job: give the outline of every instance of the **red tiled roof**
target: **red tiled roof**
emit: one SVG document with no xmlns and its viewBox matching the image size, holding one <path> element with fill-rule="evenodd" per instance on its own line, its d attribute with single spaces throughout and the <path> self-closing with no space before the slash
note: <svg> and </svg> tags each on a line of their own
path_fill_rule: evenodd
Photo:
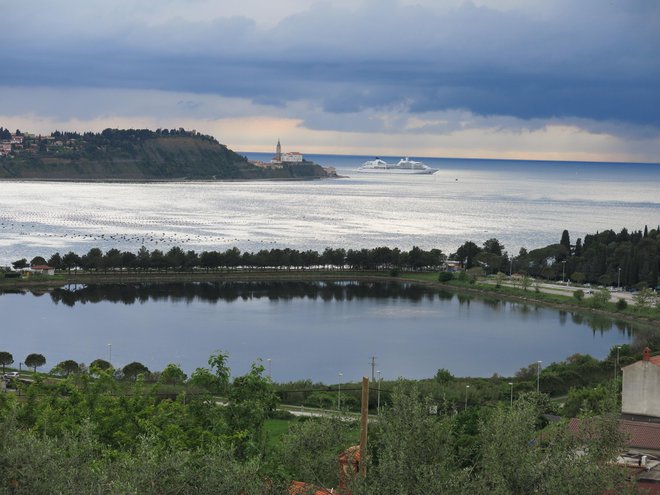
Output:
<svg viewBox="0 0 660 495">
<path fill-rule="evenodd" d="M 660 424 L 656 423 L 632 421 L 628 420 L 622 420 L 618 429 L 629 436 L 628 445 L 638 448 L 643 448 L 656 450 L 660 450 Z"/>
<path fill-rule="evenodd" d="M 660 423 L 655 423 L 624 420 L 619 420 L 619 429 L 626 437 L 626 445 L 640 449 L 660 450 Z M 580 433 L 581 420 L 577 418 L 572 418 L 569 423 L 569 429 L 574 433 Z"/>
<path fill-rule="evenodd" d="M 32 268 L 30 269 L 37 270 L 48 270 L 53 269 L 52 267 L 45 265 L 35 265 L 30 267 Z"/>
</svg>

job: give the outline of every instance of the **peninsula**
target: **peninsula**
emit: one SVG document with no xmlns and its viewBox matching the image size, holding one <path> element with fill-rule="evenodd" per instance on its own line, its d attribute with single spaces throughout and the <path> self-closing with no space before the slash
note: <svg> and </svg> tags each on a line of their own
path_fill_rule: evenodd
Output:
<svg viewBox="0 0 660 495">
<path fill-rule="evenodd" d="M 282 180 L 323 178 L 330 176 L 322 167 L 312 162 L 284 163 L 277 167 L 259 167 L 249 162 L 247 158 L 236 153 L 210 136 L 182 129 L 159 129 L 155 131 L 144 129 L 106 129 L 100 133 L 54 132 L 46 136 L 23 133 L 18 130 L 14 133 L 0 127 L 0 179 L 84 181 L 110 180 L 125 181 L 214 180 L 253 180 L 276 179 Z"/>
</svg>

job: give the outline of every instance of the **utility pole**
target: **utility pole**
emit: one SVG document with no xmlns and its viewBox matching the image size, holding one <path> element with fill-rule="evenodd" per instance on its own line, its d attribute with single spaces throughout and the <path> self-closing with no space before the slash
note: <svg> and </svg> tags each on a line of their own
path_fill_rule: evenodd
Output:
<svg viewBox="0 0 660 495">
<path fill-rule="evenodd" d="M 371 378 L 372 382 L 375 382 L 375 373 L 376 361 L 376 357 L 372 355 L 370 364 L 371 366 Z"/>
</svg>

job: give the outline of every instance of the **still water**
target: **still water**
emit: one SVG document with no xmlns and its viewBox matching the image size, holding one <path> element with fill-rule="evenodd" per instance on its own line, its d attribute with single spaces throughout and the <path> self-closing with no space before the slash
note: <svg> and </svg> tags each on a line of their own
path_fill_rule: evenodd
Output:
<svg viewBox="0 0 660 495">
<path fill-rule="evenodd" d="M 440 292 L 405 284 L 342 282 L 282 282 L 278 283 L 232 282 L 71 287 L 39 293 L 5 293 L 0 296 L 0 313 L 3 319 L 3 349 L 12 353 L 17 363 L 32 351 L 46 355 L 48 369 L 66 358 L 88 363 L 97 358 L 110 359 L 116 367 L 138 360 L 153 370 L 162 370 L 167 363 L 179 363 L 187 373 L 206 365 L 209 354 L 218 349 L 228 352 L 234 376 L 246 372 L 251 362 L 261 357 L 266 368 L 270 358 L 273 380 L 282 381 L 309 378 L 335 384 L 341 371 L 344 381 L 353 381 L 370 372 L 370 356 L 376 356 L 377 367 L 385 379 L 432 377 L 440 367 L 460 376 L 490 376 L 494 373 L 509 376 L 528 363 L 561 361 L 573 353 L 587 353 L 603 359 L 611 347 L 647 335 L 651 330 L 597 316 L 588 317 L 536 306 Z"/>
<path fill-rule="evenodd" d="M 0 189 L 0 265 L 39 255 L 47 258 L 56 251 L 84 253 L 93 247 L 137 251 L 142 246 L 166 251 L 173 246 L 197 250 L 224 250 L 234 246 L 247 251 L 286 247 L 300 249 L 398 247 L 407 251 L 414 245 L 427 249 L 438 248 L 450 254 L 468 239 L 480 244 L 492 237 L 498 238 L 510 253 L 517 254 L 520 247 L 535 248 L 558 242 L 564 229 L 568 229 L 572 240 L 609 228 L 636 230 L 660 225 L 660 165 L 437 159 L 422 159 L 439 171 L 431 176 L 414 176 L 359 174 L 353 170 L 369 157 L 313 155 L 307 157 L 325 166 L 335 166 L 345 178 L 304 182 L 154 183 L 148 184 L 5 182 Z M 248 154 L 250 158 L 269 159 L 270 155 Z"/>
</svg>

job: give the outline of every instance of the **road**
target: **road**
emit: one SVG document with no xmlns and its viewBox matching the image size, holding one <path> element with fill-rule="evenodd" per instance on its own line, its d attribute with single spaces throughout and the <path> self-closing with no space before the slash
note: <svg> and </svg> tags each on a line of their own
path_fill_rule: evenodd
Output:
<svg viewBox="0 0 660 495">
<path fill-rule="evenodd" d="M 580 286 L 575 286 L 559 283 L 539 282 L 538 285 L 540 291 L 544 293 L 554 294 L 572 297 L 574 292 L 580 288 L 585 294 L 585 299 L 592 297 L 592 295 L 587 292 L 601 290 L 599 289 L 591 289 Z M 619 291 L 615 290 L 610 290 L 611 296 L 611 301 L 616 301 L 620 298 L 624 299 L 629 304 L 634 304 L 633 294 L 625 291 Z M 513 287 L 519 287 L 519 284 L 515 285 L 512 281 L 508 280 L 502 281 L 502 285 Z M 495 285 L 496 281 L 491 278 L 479 281 L 489 284 Z M 535 290 L 537 281 L 533 281 L 529 289 L 530 290 Z"/>
</svg>

